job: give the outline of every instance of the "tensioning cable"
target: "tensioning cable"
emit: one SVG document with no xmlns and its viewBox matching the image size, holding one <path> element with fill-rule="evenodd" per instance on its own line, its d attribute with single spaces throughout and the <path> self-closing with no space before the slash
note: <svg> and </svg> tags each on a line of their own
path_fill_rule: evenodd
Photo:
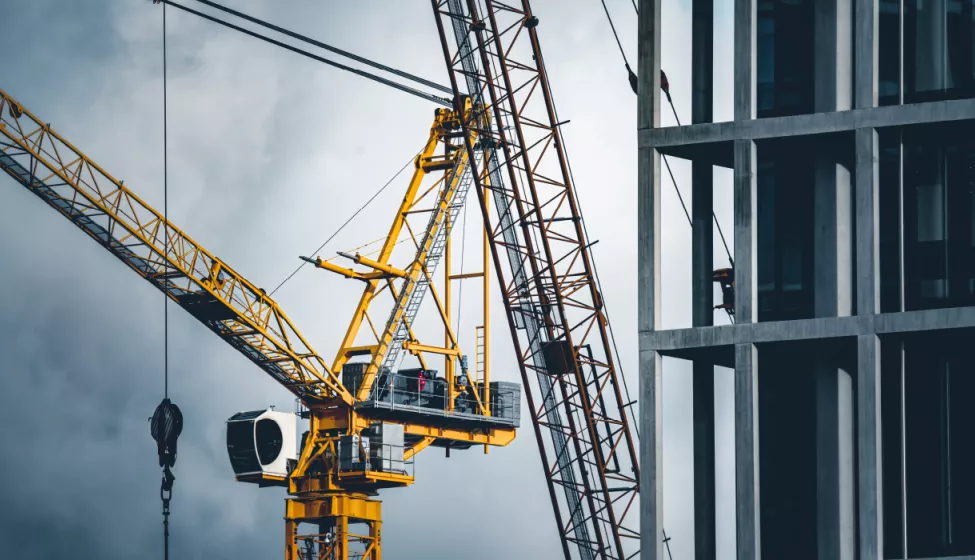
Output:
<svg viewBox="0 0 975 560">
<path fill-rule="evenodd" d="M 212 22 L 266 42 L 325 64 L 360 76 L 446 107 L 453 106 L 451 100 L 377 75 L 330 60 L 294 46 L 250 30 L 169 0 L 158 0 L 158 2 L 168 5 Z M 258 24 L 278 31 L 298 39 L 334 51 L 339 50 L 319 42 L 262 22 Z M 369 61 L 369 65 L 382 68 L 401 77 L 407 77 L 419 83 L 434 84 L 427 80 Z M 255 18 L 240 14 L 241 18 L 261 22 Z M 443 86 L 435 85 L 429 86 L 442 91 Z M 367 60 L 360 57 L 352 55 L 353 60 Z"/>
<path fill-rule="evenodd" d="M 420 154 L 419 152 L 411 157 L 379 190 L 375 193 L 338 228 L 311 254 L 316 257 L 325 246 L 341 232 L 355 218 L 363 211 L 383 192 L 390 186 L 393 182 Z M 273 290 L 270 293 L 271 297 L 276 292 L 298 273 L 309 261 L 304 259 L 301 264 Z"/>
<path fill-rule="evenodd" d="M 613 35 L 617 44 L 625 65 L 629 73 L 629 81 L 632 89 L 636 93 L 636 75 L 630 69 L 627 58 L 609 11 L 604 0 L 600 0 L 610 26 Z M 680 120 L 671 96 L 669 92 L 669 84 L 665 74 L 661 70 L 661 88 L 666 97 L 678 126 L 682 126 Z M 669 173 L 681 204 L 690 224 L 693 226 L 693 224 L 677 183 L 671 170 L 666 155 L 661 154 Z M 734 261 L 719 221 L 717 219 L 716 214 L 712 211 L 713 219 L 723 245 L 730 263 L 733 267 Z M 634 7 L 636 11 L 636 5 L 634 1 Z"/>
</svg>

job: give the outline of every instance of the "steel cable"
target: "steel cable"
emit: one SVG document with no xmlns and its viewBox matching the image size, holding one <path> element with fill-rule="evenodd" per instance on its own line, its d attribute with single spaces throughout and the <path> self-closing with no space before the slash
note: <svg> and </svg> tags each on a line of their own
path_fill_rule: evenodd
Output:
<svg viewBox="0 0 975 560">
<path fill-rule="evenodd" d="M 347 226 L 355 218 L 363 211 L 383 192 L 390 186 L 393 182 L 415 159 L 419 154 L 419 152 L 413 156 L 374 194 L 334 232 L 311 254 L 315 256 Z M 306 265 L 308 261 L 303 261 L 298 267 L 275 288 L 269 295 L 273 296 L 280 288 L 292 278 Z"/>
<path fill-rule="evenodd" d="M 171 0 L 161 0 L 161 2 L 215 23 L 269 43 L 325 64 L 363 77 L 446 107 L 451 107 L 452 103 L 449 99 L 428 93 L 412 87 L 401 84 L 377 75 L 330 60 L 261 34 L 249 30 L 212 16 L 176 3 Z"/>
</svg>

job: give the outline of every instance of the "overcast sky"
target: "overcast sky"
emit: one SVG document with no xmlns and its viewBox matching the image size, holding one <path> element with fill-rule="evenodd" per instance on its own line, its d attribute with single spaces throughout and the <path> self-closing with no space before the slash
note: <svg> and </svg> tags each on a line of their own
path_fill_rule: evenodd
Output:
<svg viewBox="0 0 975 560">
<path fill-rule="evenodd" d="M 0 485 L 0 556 L 8 558 L 151 558 L 161 550 L 159 471 L 146 420 L 162 395 L 162 295 L 10 178 L 0 179 Z M 169 200 L 171 221 L 259 286 L 271 289 L 423 146 L 434 107 L 428 103 L 169 9 Z M 0 4 L 0 86 L 152 205 L 162 205 L 161 8 L 146 0 L 3 0 Z M 563 127 L 594 249 L 629 385 L 636 389 L 636 102 L 598 0 L 534 0 L 533 6 L 560 116 L 572 122 Z M 180 442 L 172 522 L 173 558 L 273 558 L 281 556 L 285 492 L 234 483 L 224 444 L 225 420 L 234 413 L 274 404 L 291 411 L 290 394 L 175 305 L 170 311 L 171 393 L 187 420 Z M 558 558 L 560 546 L 526 410 L 516 443 L 486 455 L 474 450 L 445 459 L 440 449 L 419 454 L 414 487 L 384 492 L 384 548 L 388 558 Z M 224 4 L 390 65 L 446 84 L 447 79 L 430 5 L 422 1 L 227 0 Z M 693 558 L 689 367 L 668 359 L 665 383 L 665 523 L 676 560 Z M 354 305 L 348 281 L 307 267 L 275 297 L 320 354 L 333 355 Z M 664 324 L 668 328 L 690 326 L 690 232 L 671 185 L 664 182 Z M 731 374 L 717 375 L 719 558 L 734 558 Z M 664 65 L 682 121 L 690 121 L 690 1 L 664 1 Z M 325 256 L 384 234 L 403 189 L 395 185 L 325 250 Z M 717 8 L 715 119 L 731 119 L 731 11 Z M 494 379 L 519 379 L 502 314 L 494 319 Z M 636 18 L 630 0 L 609 0 L 627 54 L 635 67 Z M 726 230 L 731 228 L 730 171 L 716 170 L 716 211 Z M 671 161 L 686 200 L 690 202 L 689 165 Z M 673 116 L 665 109 L 663 125 L 673 125 Z"/>
</svg>

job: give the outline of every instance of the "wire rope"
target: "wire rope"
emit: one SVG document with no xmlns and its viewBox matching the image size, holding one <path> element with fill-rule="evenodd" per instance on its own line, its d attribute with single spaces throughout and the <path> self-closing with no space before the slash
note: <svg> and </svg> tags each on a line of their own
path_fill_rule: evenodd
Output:
<svg viewBox="0 0 975 560">
<path fill-rule="evenodd" d="M 377 75 L 330 60 L 261 34 L 198 11 L 169 0 L 161 0 L 161 2 L 215 23 L 258 39 L 325 64 L 360 76 L 446 107 L 451 107 L 452 103 L 449 99 L 428 93 L 412 87 L 401 84 Z"/>
<path fill-rule="evenodd" d="M 221 5 L 209 0 L 195 0 L 195 1 L 261 26 L 318 47 L 377 69 L 385 71 L 446 93 L 452 94 L 452 89 L 448 87 L 426 79 L 359 56 L 352 53 L 332 46 L 303 35 L 296 33 L 265 21 Z"/>
<path fill-rule="evenodd" d="M 375 193 L 316 249 L 311 255 L 316 255 L 362 212 L 381 194 L 391 185 L 394 181 L 415 159 L 420 154 L 418 153 L 413 156 Z M 308 262 L 304 260 L 300 265 L 273 290 L 269 293 L 272 297 L 275 293 L 299 272 Z"/>
</svg>

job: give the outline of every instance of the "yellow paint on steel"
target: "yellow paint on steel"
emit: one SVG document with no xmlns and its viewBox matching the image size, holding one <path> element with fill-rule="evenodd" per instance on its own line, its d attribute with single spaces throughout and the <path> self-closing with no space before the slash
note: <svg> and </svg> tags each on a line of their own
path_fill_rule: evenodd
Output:
<svg viewBox="0 0 975 560">
<path fill-rule="evenodd" d="M 481 413 L 489 417 L 489 247 L 485 245 L 484 272 L 451 275 L 450 236 L 446 238 L 444 298 L 442 302 L 424 264 L 439 229 L 449 226 L 450 202 L 468 165 L 467 152 L 451 146 L 457 114 L 439 109 L 394 221 L 375 259 L 356 253 L 353 261 L 372 270 L 364 273 L 317 258 L 314 265 L 366 284 L 347 330 L 331 367 L 313 350 L 272 298 L 202 247 L 0 89 L 0 134 L 11 142 L 0 146 L 0 168 L 71 220 L 133 269 L 296 394 L 310 412 L 309 431 L 296 465 L 288 477 L 265 475 L 238 477 L 241 481 L 286 485 L 292 497 L 287 502 L 285 558 L 299 560 L 300 524 L 317 523 L 334 527 L 334 540 L 326 542 L 323 535 L 311 535 L 317 557 L 348 560 L 350 541 L 365 543 L 362 559 L 381 559 L 381 503 L 365 496 L 381 488 L 413 484 L 413 476 L 386 472 L 346 473 L 339 470 L 338 441 L 342 434 L 358 434 L 378 421 L 386 421 L 381 410 L 356 410 L 354 403 L 367 397 L 372 379 L 363 382 L 356 396 L 349 392 L 337 375 L 351 356 L 371 356 L 367 377 L 373 378 L 394 334 L 391 329 L 406 306 L 400 300 L 381 335 L 369 317 L 370 305 L 383 290 L 401 299 L 405 290 L 397 290 L 393 281 L 415 282 L 424 274 L 444 326 L 444 347 L 421 345 L 410 327 L 406 349 L 416 354 L 426 369 L 423 353 L 444 354 L 450 395 L 448 409 L 453 410 L 456 393 L 454 363 L 463 353 L 451 324 L 451 281 L 481 277 L 484 289 L 484 371 L 471 392 Z M 439 441 L 503 447 L 514 440 L 516 429 L 483 422 L 467 428 L 447 427 L 439 415 L 421 415 L 395 420 L 415 442 L 403 451 L 406 460 Z M 395 245 L 411 240 L 418 254 L 406 268 L 397 268 L 389 263 Z M 410 214 L 430 214 L 421 242 L 406 219 Z M 418 195 L 423 179 L 430 173 L 450 170 L 431 187 Z M 370 327 L 375 344 L 355 343 L 363 322 Z M 415 206 L 440 185 L 440 193 L 430 209 L 420 210 Z M 348 521 L 364 521 L 369 527 L 368 535 L 351 534 Z M 446 154 L 434 155 L 441 143 Z M 399 239 L 405 229 L 409 237 Z"/>
<path fill-rule="evenodd" d="M 413 342 L 407 341 L 403 344 L 403 348 L 415 354 L 426 353 L 432 353 L 442 355 L 448 358 L 459 358 L 461 354 L 459 350 L 455 348 L 447 348 L 425 345 Z"/>
<path fill-rule="evenodd" d="M 171 299 L 192 312 L 193 305 L 216 305 L 225 318 L 201 321 L 236 347 L 300 398 L 313 401 L 336 397 L 348 405 L 354 399 L 273 299 L 196 242 L 94 162 L 0 89 L 0 134 L 11 142 L 0 147 L 5 157 L 0 166 L 9 175 L 57 209 L 141 276 L 166 292 Z M 16 158 L 25 155 L 32 157 L 31 169 L 16 166 Z"/>
</svg>

